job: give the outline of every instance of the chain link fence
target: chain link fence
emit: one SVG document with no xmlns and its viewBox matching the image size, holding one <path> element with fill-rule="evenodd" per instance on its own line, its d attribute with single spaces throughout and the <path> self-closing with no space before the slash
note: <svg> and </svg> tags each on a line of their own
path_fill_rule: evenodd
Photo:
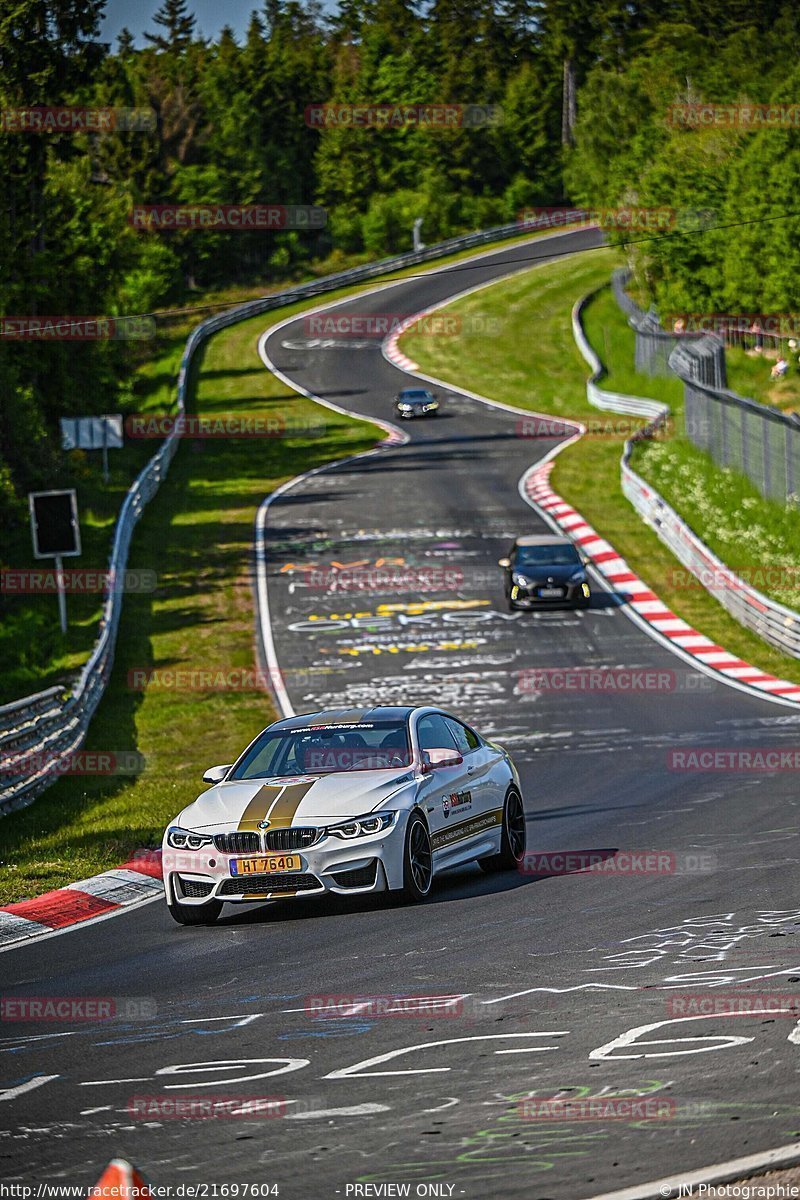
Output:
<svg viewBox="0 0 800 1200">
<path fill-rule="evenodd" d="M 765 498 L 781 502 L 797 502 L 800 489 L 800 418 L 709 384 L 704 377 L 704 346 L 697 344 L 676 347 L 670 359 L 671 368 L 684 383 L 684 413 L 686 434 L 692 443 L 709 454 L 719 466 L 732 469 L 746 476 Z"/>
<path fill-rule="evenodd" d="M 723 341 L 718 337 L 701 333 L 684 333 L 670 332 L 663 329 L 656 311 L 653 306 L 646 312 L 635 302 L 626 290 L 631 274 L 629 270 L 622 268 L 615 271 L 612 276 L 612 290 L 617 303 L 635 334 L 635 367 L 638 372 L 651 376 L 666 376 L 671 375 L 670 358 L 677 345 L 704 345 L 703 356 L 703 381 L 712 386 L 724 388 L 727 384 L 724 345 Z"/>
<path fill-rule="evenodd" d="M 684 418 L 686 435 L 693 444 L 710 455 L 717 465 L 734 470 L 746 476 L 766 499 L 796 502 L 800 491 L 800 417 L 743 397 L 728 389 L 725 356 L 725 342 L 745 345 L 740 332 L 734 329 L 725 334 L 725 340 L 716 334 L 671 333 L 662 329 L 654 309 L 645 313 L 625 291 L 631 272 L 621 268 L 612 276 L 612 289 L 618 305 L 634 331 L 636 369 L 648 375 L 676 374 L 684 385 Z"/>
</svg>

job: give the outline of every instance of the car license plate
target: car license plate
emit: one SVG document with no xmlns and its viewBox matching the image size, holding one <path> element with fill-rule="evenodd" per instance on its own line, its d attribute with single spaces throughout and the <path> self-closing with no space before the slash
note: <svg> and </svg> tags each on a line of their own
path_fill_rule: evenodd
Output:
<svg viewBox="0 0 800 1200">
<path fill-rule="evenodd" d="M 288 855 L 271 855 L 266 857 L 235 859 L 230 862 L 231 875 L 246 875 L 288 871 L 301 871 L 301 860 L 299 855 Z"/>
<path fill-rule="evenodd" d="M 564 589 L 560 587 L 543 587 L 539 589 L 538 593 L 541 598 L 561 598 L 564 594 Z"/>
</svg>

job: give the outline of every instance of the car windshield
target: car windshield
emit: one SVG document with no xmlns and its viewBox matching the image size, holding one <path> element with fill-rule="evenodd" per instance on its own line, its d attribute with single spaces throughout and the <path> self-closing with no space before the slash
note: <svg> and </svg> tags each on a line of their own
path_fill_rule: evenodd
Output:
<svg viewBox="0 0 800 1200">
<path fill-rule="evenodd" d="M 515 549 L 514 556 L 515 565 L 519 567 L 537 565 L 568 565 L 581 562 L 580 557 L 573 544 L 550 544 L 548 545 L 520 546 Z"/>
<path fill-rule="evenodd" d="M 390 769 L 409 765 L 411 758 L 406 724 L 402 722 L 376 722 L 347 725 L 337 724 L 304 727 L 297 729 L 266 730 L 253 744 L 228 778 L 234 779 L 274 778 L 368 770 Z"/>
<path fill-rule="evenodd" d="M 430 398 L 429 392 L 416 390 L 414 391 L 408 391 L 401 393 L 401 399 L 408 401 L 426 400 Z"/>
</svg>

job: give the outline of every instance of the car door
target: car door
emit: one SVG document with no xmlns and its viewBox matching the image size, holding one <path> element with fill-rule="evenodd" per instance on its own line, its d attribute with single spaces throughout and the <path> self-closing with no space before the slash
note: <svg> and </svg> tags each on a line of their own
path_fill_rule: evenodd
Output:
<svg viewBox="0 0 800 1200">
<path fill-rule="evenodd" d="M 496 767 L 500 756 L 483 742 L 475 732 L 455 718 L 445 717 L 446 722 L 463 757 L 466 771 L 466 790 L 470 798 L 470 811 L 477 816 L 488 819 L 475 822 L 475 838 L 485 838 L 490 830 L 493 836 L 499 829 L 498 817 L 502 812 L 505 795 Z M 491 816 L 494 822 L 488 821 Z"/>
<path fill-rule="evenodd" d="M 458 812 L 459 804 L 458 798 L 467 788 L 467 765 L 463 762 L 458 765 L 438 767 L 426 774 L 419 793 L 420 802 L 423 806 L 431 834 L 433 849 L 438 860 L 457 858 L 462 848 L 461 817 Z M 454 757 L 460 754 L 452 733 L 443 715 L 438 713 L 428 713 L 419 718 L 417 724 L 417 741 L 421 751 L 451 749 Z"/>
</svg>

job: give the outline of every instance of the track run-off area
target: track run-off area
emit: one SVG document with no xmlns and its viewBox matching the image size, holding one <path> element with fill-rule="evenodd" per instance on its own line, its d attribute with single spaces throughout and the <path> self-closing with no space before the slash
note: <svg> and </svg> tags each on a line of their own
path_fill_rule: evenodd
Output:
<svg viewBox="0 0 800 1200">
<path fill-rule="evenodd" d="M 800 716 L 698 671 L 627 617 L 621 597 L 597 585 L 588 611 L 508 612 L 497 562 L 517 535 L 548 528 L 519 492 L 519 479 L 558 442 L 518 436 L 519 413 L 462 394 L 452 379 L 437 418 L 408 423 L 378 451 L 305 475 L 273 496 L 260 510 L 254 556 L 261 650 L 285 710 L 428 702 L 451 710 L 510 750 L 521 772 L 530 852 L 590 851 L 630 863 L 630 870 L 486 876 L 473 866 L 440 877 L 427 904 L 396 907 L 373 901 L 311 901 L 230 909 L 213 928 L 179 929 L 160 902 L 2 954 L 3 995 L 108 996 L 128 1018 L 71 1024 L 4 1024 L 0 1046 L 0 1175 L 7 1181 L 93 1184 L 111 1156 L 129 1158 L 157 1185 L 277 1184 L 285 1200 L 390 1194 L 382 1185 L 410 1185 L 409 1195 L 576 1200 L 787 1145 L 800 1129 L 800 1022 L 769 1010 L 768 998 L 795 993 L 800 982 L 800 908 L 797 797 L 792 773 L 676 771 L 675 750 L 794 748 Z M 391 397 L 414 380 L 381 355 L 382 333 L 319 339 L 306 315 L 273 325 L 258 344 L 263 363 L 299 391 L 360 416 L 394 424 Z M 584 230 L 489 252 L 319 309 L 341 316 L 412 315 L 475 286 L 599 244 L 597 232 Z M 661 673 L 672 686 L 641 691 L 536 691 L 525 685 L 535 670 L 576 667 Z M 436 578 L 442 585 L 423 591 L 338 589 L 334 573 L 347 567 Z M 242 1103 L 227 1119 L 181 1119 L 179 1100 L 187 1096 L 226 1096 Z M 319 1016 L 318 1000 L 375 999 L 344 1015 Z M 610 1102 L 582 1115 L 533 1101 Z M 271 1115 L 247 1118 L 247 1101 L 272 1097 Z M 736 996 L 751 998 L 751 1011 L 714 1011 Z M 431 998 L 409 1012 L 389 999 L 399 995 Z"/>
</svg>

